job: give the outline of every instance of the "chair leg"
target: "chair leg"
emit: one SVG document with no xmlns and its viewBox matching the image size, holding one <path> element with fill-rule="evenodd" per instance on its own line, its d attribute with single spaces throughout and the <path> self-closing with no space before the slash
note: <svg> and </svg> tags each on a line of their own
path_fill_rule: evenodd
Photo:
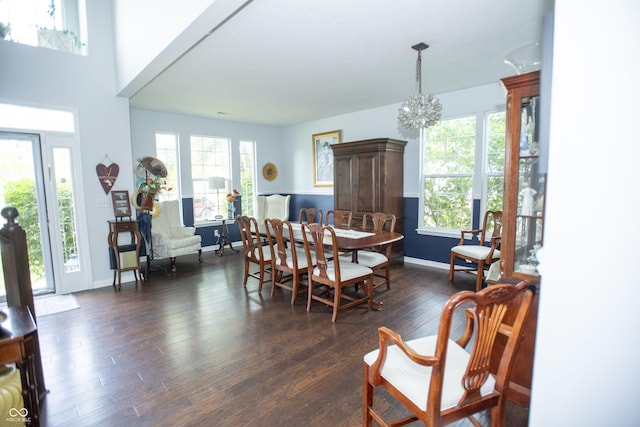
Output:
<svg viewBox="0 0 640 427">
<path fill-rule="evenodd" d="M 449 281 L 453 281 L 454 277 L 455 265 L 455 254 L 452 252 L 450 256 L 450 264 Z"/>
<path fill-rule="evenodd" d="M 311 311 L 312 302 L 313 298 L 313 280 L 311 279 L 311 275 L 309 275 L 308 278 L 308 289 L 307 308 L 307 312 Z"/>
<path fill-rule="evenodd" d="M 292 288 L 291 305 L 295 305 L 295 301 L 297 296 L 299 283 L 299 274 L 295 271 L 292 278 Z"/>
<path fill-rule="evenodd" d="M 260 264 L 259 277 L 259 285 L 258 292 L 261 293 L 264 281 L 264 277 L 265 271 L 264 264 Z"/>
<path fill-rule="evenodd" d="M 336 323 L 341 297 L 341 292 L 342 288 L 340 286 L 336 286 L 334 290 L 334 302 L 332 318 L 332 323 Z"/>
<path fill-rule="evenodd" d="M 385 268 L 386 283 L 387 289 L 390 289 L 390 263 L 387 263 L 386 267 Z"/>
<path fill-rule="evenodd" d="M 202 253 L 202 249 L 199 249 L 198 252 L 198 259 L 199 263 L 202 263 L 202 259 L 201 257 Z"/>
<path fill-rule="evenodd" d="M 175 263 L 176 261 L 176 257 L 171 257 L 170 260 L 170 264 L 171 272 L 175 272 L 176 271 L 176 267 Z"/>
<path fill-rule="evenodd" d="M 271 294 L 272 298 L 275 294 L 276 282 L 280 277 L 280 280 L 282 276 L 282 272 L 281 271 L 277 271 L 275 274 L 273 273 L 275 270 L 272 265 L 271 285 L 272 283 Z"/>
<path fill-rule="evenodd" d="M 504 427 L 505 407 L 504 403 L 504 399 L 501 398 L 500 403 L 496 406 L 491 409 L 491 427 Z"/>
<path fill-rule="evenodd" d="M 479 262 L 478 265 L 477 273 L 476 286 L 476 292 L 478 292 L 483 289 L 482 288 L 484 277 L 484 273 L 483 275 L 484 269 L 484 262 Z"/>
<path fill-rule="evenodd" d="M 244 282 L 243 284 L 245 288 L 247 285 L 249 274 L 249 270 L 250 266 L 248 258 L 245 258 L 245 268 Z"/>
<path fill-rule="evenodd" d="M 369 366 L 364 362 L 363 385 L 363 426 L 368 427 L 372 427 L 372 417 L 369 411 L 373 404 L 373 386 L 368 382 Z"/>
</svg>

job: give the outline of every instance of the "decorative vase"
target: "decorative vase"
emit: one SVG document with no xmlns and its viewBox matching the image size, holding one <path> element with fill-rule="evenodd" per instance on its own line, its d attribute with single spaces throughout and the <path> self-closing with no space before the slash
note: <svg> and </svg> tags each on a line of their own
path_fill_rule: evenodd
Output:
<svg viewBox="0 0 640 427">
<path fill-rule="evenodd" d="M 235 216 L 235 207 L 233 202 L 229 202 L 228 205 L 228 217 L 229 219 L 233 219 Z"/>
</svg>

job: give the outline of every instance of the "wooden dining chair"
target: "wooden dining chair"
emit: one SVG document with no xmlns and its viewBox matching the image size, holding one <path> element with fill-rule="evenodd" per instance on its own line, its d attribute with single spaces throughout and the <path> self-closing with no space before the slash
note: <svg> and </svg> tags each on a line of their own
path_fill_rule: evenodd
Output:
<svg viewBox="0 0 640 427">
<path fill-rule="evenodd" d="M 321 209 L 311 208 L 301 208 L 299 212 L 299 223 L 315 223 L 322 224 L 323 220 L 323 212 Z"/>
<path fill-rule="evenodd" d="M 244 277 L 243 284 L 246 288 L 249 276 L 257 279 L 259 281 L 258 292 L 261 292 L 264 283 L 272 278 L 265 278 L 267 274 L 272 275 L 272 262 L 271 251 L 268 245 L 263 243 L 263 239 L 261 239 L 256 219 L 251 217 L 243 216 L 238 216 L 236 219 L 241 237 L 244 251 Z M 252 263 L 256 265 L 260 268 L 257 272 L 250 272 Z"/>
<path fill-rule="evenodd" d="M 308 261 L 304 249 L 287 240 L 294 235 L 293 229 L 290 222 L 277 219 L 265 219 L 265 227 L 271 253 L 272 265 L 272 284 L 271 295 L 274 296 L 276 287 L 286 289 L 292 291 L 291 300 L 291 305 L 294 305 L 297 295 L 305 291 L 305 289 L 300 289 L 300 285 L 307 285 L 302 276 L 308 273 Z M 287 283 L 291 280 L 291 284 Z"/>
<path fill-rule="evenodd" d="M 350 229 L 352 220 L 352 212 L 347 210 L 328 210 L 325 216 L 324 226 L 333 225 L 334 228 L 345 229 Z"/>
<path fill-rule="evenodd" d="M 449 280 L 453 281 L 455 271 L 461 271 L 476 275 L 476 291 L 481 291 L 484 279 L 484 270 L 489 268 L 490 264 L 500 259 L 500 252 L 499 248 L 501 239 L 502 219 L 502 211 L 486 211 L 484 216 L 482 228 L 473 230 L 461 230 L 461 238 L 457 246 L 451 248 L 450 261 L 450 267 Z M 475 263 L 475 267 L 468 267 L 456 266 L 455 262 L 458 257 L 466 262 Z M 474 236 L 479 239 L 477 243 L 469 244 L 467 240 L 471 240 Z"/>
<path fill-rule="evenodd" d="M 373 287 L 376 288 L 386 284 L 387 289 L 390 289 L 390 262 L 392 245 L 387 243 L 387 245 L 374 247 L 364 250 L 358 252 L 358 262 L 372 269 L 375 277 L 385 279 L 382 281 L 378 280 L 378 283 L 374 283 Z M 364 213 L 362 223 L 362 230 L 375 232 L 386 231 L 395 232 L 396 215 L 378 212 L 376 213 Z M 384 273 L 378 272 L 384 268 Z"/>
<path fill-rule="evenodd" d="M 490 286 L 480 292 L 462 291 L 453 295 L 444 306 L 437 335 L 404 341 L 399 334 L 385 327 L 378 328 L 380 348 L 364 355 L 363 426 L 371 426 L 373 420 L 382 425 L 404 425 L 418 420 L 430 427 L 441 426 L 466 418 L 476 427 L 482 426 L 472 415 L 485 410 L 491 409 L 491 422 L 493 427 L 503 427 L 507 390 L 515 352 L 522 335 L 523 325 L 530 307 L 535 285 L 525 281 L 517 285 L 501 284 Z M 393 423 L 385 421 L 383 411 L 374 408 L 374 391 L 375 387 L 382 387 L 412 414 Z M 466 328 L 460 338 L 455 341 L 451 338 L 452 329 L 457 329 L 454 314 L 462 309 L 466 312 Z M 470 341 L 474 343 L 469 353 L 465 348 Z"/>
<path fill-rule="evenodd" d="M 315 224 L 302 224 L 302 234 L 308 265 L 308 289 L 307 312 L 311 311 L 313 300 L 319 301 L 333 308 L 332 323 L 336 322 L 339 311 L 357 305 L 366 303 L 371 311 L 373 293 L 372 289 L 373 277 L 373 271 L 368 267 L 339 258 L 335 232 L 332 227 Z M 359 296 L 357 291 L 353 294 L 345 293 L 344 288 L 357 283 L 364 283 L 364 296 Z M 333 252 L 333 260 L 328 260 L 323 250 L 325 244 L 330 245 Z M 327 286 L 333 293 L 333 299 L 328 295 Z M 348 301 L 343 305 L 342 300 Z"/>
</svg>

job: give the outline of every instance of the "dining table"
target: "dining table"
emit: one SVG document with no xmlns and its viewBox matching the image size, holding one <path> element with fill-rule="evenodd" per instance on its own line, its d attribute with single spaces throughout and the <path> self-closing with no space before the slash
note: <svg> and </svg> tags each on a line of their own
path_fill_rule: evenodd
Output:
<svg viewBox="0 0 640 427">
<path fill-rule="evenodd" d="M 352 256 L 352 262 L 358 263 L 358 251 L 394 243 L 405 238 L 401 233 L 386 231 L 375 231 L 355 229 L 348 229 L 333 227 L 336 237 L 336 243 L 340 251 L 350 252 Z M 290 221 L 294 235 L 293 240 L 299 243 L 303 241 L 302 234 L 302 223 L 294 221 Z M 262 238 L 267 238 L 266 227 L 263 223 L 258 225 L 258 230 Z M 376 310 L 381 308 L 383 302 L 372 300 L 373 306 Z M 332 246 L 332 241 L 328 232 L 325 238 L 325 242 L 326 246 Z M 284 236 L 291 241 L 291 237 Z M 287 233 L 287 227 L 283 230 Z"/>
</svg>

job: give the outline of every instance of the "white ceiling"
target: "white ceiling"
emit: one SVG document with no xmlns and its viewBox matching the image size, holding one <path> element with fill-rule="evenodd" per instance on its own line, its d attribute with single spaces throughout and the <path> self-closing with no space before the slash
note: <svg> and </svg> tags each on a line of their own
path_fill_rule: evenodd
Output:
<svg viewBox="0 0 640 427">
<path fill-rule="evenodd" d="M 246 122 L 283 126 L 401 102 L 418 90 L 415 81 L 416 52 L 410 46 L 424 41 L 431 47 L 422 53 L 423 91 L 438 94 L 495 82 L 503 77 L 515 74 L 515 70 L 504 62 L 505 56 L 515 49 L 541 41 L 541 16 L 553 9 L 553 0 L 516 1 L 512 0 L 322 0 L 253 0 L 147 84 L 131 98 L 130 106 L 135 107 Z"/>
</svg>

